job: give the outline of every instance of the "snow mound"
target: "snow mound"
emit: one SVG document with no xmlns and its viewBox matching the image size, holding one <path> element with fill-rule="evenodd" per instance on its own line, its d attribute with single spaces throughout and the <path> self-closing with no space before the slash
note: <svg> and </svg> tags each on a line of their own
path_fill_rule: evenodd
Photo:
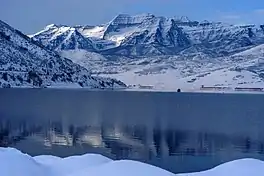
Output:
<svg viewBox="0 0 264 176">
<path fill-rule="evenodd" d="M 53 165 L 53 164 L 62 160 L 62 158 L 56 156 L 48 155 L 42 155 L 34 157 L 34 160 L 41 164 L 48 165 Z"/>
<path fill-rule="evenodd" d="M 6 149 L 0 148 L 0 164 L 1 162 L 0 168 L 1 172 L 1 176 L 45 176 L 50 175 L 48 176 L 53 176 L 54 174 L 51 170 L 40 164 L 36 161 L 30 156 L 22 153 L 19 151 L 15 149 L 9 148 Z"/>
<path fill-rule="evenodd" d="M 44 156 L 46 155 L 38 156 L 34 157 L 35 161 L 48 167 L 49 167 L 58 174 L 61 175 L 67 175 L 77 172 L 75 171 L 80 171 L 86 169 L 90 167 L 97 166 L 107 163 L 112 161 L 112 160 L 108 158 L 98 154 L 84 154 L 86 155 L 74 156 L 63 158 L 58 157 L 54 156 Z"/>
<path fill-rule="evenodd" d="M 210 170 L 202 172 L 189 174 L 181 174 L 178 176 L 263 176 L 264 174 L 264 162 L 254 159 L 240 159 L 242 160 L 237 160 L 226 163 L 216 167 Z"/>
<path fill-rule="evenodd" d="M 174 174 L 164 170 L 157 167 L 134 161 L 123 160 L 119 161 L 114 161 L 107 164 L 102 165 L 98 167 L 92 168 L 85 171 L 75 173 L 75 174 L 70 176 L 85 176 L 90 175 L 103 176 L 107 176 L 111 175 L 116 176 L 172 176 L 176 174 Z"/>
<path fill-rule="evenodd" d="M 101 155 L 95 154 L 88 154 L 77 156 L 73 156 L 65 158 L 60 158 L 60 157 L 44 155 L 40 156 L 32 157 L 17 150 L 12 148 L 0 148 L 0 164 L 1 176 L 85 176 L 89 175 L 94 176 L 134 176 L 174 176 L 244 176 L 263 176 L 264 172 L 264 162 L 254 159 L 242 159 L 226 163 L 207 171 L 195 173 L 183 174 L 175 174 L 154 166 L 135 161 L 126 160 L 114 161 Z"/>
</svg>

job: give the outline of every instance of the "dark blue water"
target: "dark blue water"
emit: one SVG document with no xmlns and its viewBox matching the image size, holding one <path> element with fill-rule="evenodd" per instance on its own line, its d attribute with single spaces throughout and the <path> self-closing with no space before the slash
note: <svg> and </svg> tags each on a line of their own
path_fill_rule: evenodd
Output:
<svg viewBox="0 0 264 176">
<path fill-rule="evenodd" d="M 0 145 L 15 147 L 32 155 L 49 154 L 65 157 L 70 155 L 88 153 L 99 153 L 115 159 L 131 159 L 153 164 L 176 173 L 206 170 L 227 161 L 248 157 L 264 160 L 264 95 L 248 94 L 208 94 L 186 93 L 157 93 L 137 92 L 68 90 L 36 89 L 0 89 Z"/>
</svg>

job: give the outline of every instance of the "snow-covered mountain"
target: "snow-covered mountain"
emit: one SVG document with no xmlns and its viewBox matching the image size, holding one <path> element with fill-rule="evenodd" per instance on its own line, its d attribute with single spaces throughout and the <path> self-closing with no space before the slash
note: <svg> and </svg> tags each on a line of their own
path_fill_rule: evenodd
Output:
<svg viewBox="0 0 264 176">
<path fill-rule="evenodd" d="M 77 26 L 49 25 L 43 30 L 31 36 L 35 40 L 42 42 L 46 46 L 52 49 L 60 50 L 83 49 L 109 55 L 136 56 L 171 55 L 176 55 L 180 53 L 190 53 L 199 51 L 215 56 L 221 56 L 231 54 L 264 43 L 264 25 L 257 26 L 255 25 L 231 25 L 218 22 L 211 22 L 205 21 L 199 22 L 190 20 L 186 17 L 182 18 L 175 18 L 157 17 L 151 14 L 146 14 L 134 16 L 120 14 L 107 24 L 98 26 Z"/>
<path fill-rule="evenodd" d="M 92 77 L 89 71 L 79 65 L 74 63 L 70 60 L 62 57 L 56 53 L 47 49 L 42 45 L 34 41 L 19 31 L 0 21 L 0 87 L 43 87 L 72 86 L 92 88 L 105 88 L 124 87 L 125 85 L 120 81 L 113 79 L 96 77 Z M 71 45 L 72 36 L 76 37 L 79 33 L 73 30 L 68 33 L 69 38 L 67 46 Z M 84 46 L 80 44 L 84 44 L 78 41 L 81 48 L 82 47 L 88 47 L 88 43 Z M 61 46 L 61 49 L 67 49 Z M 70 50 L 74 48 L 66 48 Z M 80 35 L 80 41 L 82 36 Z"/>
<path fill-rule="evenodd" d="M 49 48 L 90 70 L 92 74 L 117 78 L 132 86 L 145 85 L 149 85 L 155 88 L 160 89 L 174 90 L 178 88 L 191 89 L 198 89 L 201 85 L 216 86 L 229 86 L 236 87 L 251 86 L 264 87 L 263 80 L 264 68 L 263 63 L 264 25 L 232 25 L 219 22 L 200 21 L 193 21 L 186 17 L 176 18 L 158 17 L 151 14 L 146 14 L 133 16 L 121 14 L 117 16 L 107 24 L 96 26 L 81 26 L 49 25 L 43 30 L 35 34 L 30 36 L 34 41 L 38 41 Z"/>
</svg>

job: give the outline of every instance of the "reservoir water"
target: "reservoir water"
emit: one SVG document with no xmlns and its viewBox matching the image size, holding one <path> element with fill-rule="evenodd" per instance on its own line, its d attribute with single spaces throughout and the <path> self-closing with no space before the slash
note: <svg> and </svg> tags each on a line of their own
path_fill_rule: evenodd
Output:
<svg viewBox="0 0 264 176">
<path fill-rule="evenodd" d="M 169 93 L 141 92 L 111 91 L 66 90 L 52 89 L 0 89 L 0 146 L 5 147 L 9 146 L 17 148 L 31 155 L 50 154 L 63 157 L 79 154 L 90 153 L 98 153 L 116 159 L 131 159 L 152 164 L 176 173 L 199 171 L 208 169 L 225 162 L 243 158 L 254 158 L 264 160 L 264 95 L 252 94 Z"/>
</svg>

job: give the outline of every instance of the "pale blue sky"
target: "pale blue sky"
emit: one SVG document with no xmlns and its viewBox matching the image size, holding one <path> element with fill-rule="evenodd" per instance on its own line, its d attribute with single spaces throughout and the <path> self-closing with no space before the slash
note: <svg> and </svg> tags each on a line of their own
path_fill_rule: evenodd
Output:
<svg viewBox="0 0 264 176">
<path fill-rule="evenodd" d="M 14 27 L 28 34 L 37 32 L 50 23 L 74 25 L 81 24 L 92 24 L 90 25 L 105 23 L 107 22 L 120 13 L 134 14 L 147 13 L 152 13 L 158 16 L 166 16 L 170 17 L 177 16 L 187 16 L 191 19 L 196 20 L 209 20 L 222 21 L 232 23 L 264 23 L 264 0 L 1 0 L 0 7 L 0 19 L 8 23 Z"/>
</svg>

